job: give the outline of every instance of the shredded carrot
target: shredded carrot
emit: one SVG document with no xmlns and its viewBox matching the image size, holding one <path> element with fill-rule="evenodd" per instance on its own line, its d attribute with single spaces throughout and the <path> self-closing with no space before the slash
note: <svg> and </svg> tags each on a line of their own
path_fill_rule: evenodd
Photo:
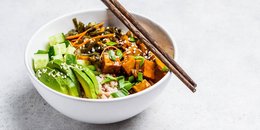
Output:
<svg viewBox="0 0 260 130">
<path fill-rule="evenodd" d="M 114 37 L 116 35 L 114 34 L 107 34 L 105 35 L 100 35 L 93 37 L 93 39 L 97 39 L 109 37 Z"/>
<path fill-rule="evenodd" d="M 104 25 L 104 22 L 102 22 L 97 24 L 93 27 L 97 29 L 98 28 Z"/>
<path fill-rule="evenodd" d="M 82 33 L 81 34 L 75 42 L 77 43 L 88 31 L 90 29 L 87 30 Z"/>
<path fill-rule="evenodd" d="M 96 36 L 90 39 L 85 40 L 83 43 L 77 45 L 76 42 L 72 43 L 73 46 L 78 48 L 79 47 L 80 47 L 88 43 L 89 41 L 99 39 L 101 38 L 112 37 L 115 35 L 113 34 L 105 34 L 107 35 L 102 35 Z"/>
<path fill-rule="evenodd" d="M 80 34 L 76 34 L 76 35 L 66 37 L 67 40 L 69 40 L 77 38 L 81 35 Z"/>
</svg>

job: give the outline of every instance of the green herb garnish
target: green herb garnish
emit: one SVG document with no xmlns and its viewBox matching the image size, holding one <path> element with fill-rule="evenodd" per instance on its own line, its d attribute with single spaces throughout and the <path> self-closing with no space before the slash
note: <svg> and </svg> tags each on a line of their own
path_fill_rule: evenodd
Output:
<svg viewBox="0 0 260 130">
<path fill-rule="evenodd" d="M 113 50 L 110 50 L 108 51 L 109 57 L 112 61 L 114 61 L 116 60 L 115 52 Z"/>
<path fill-rule="evenodd" d="M 131 83 L 128 81 L 127 81 L 123 84 L 123 88 L 127 89 L 125 90 L 130 90 L 132 87 L 133 86 L 132 83 Z"/>
<path fill-rule="evenodd" d="M 90 70 L 95 71 L 96 69 L 97 68 L 93 65 L 87 65 L 87 66 Z"/>
<path fill-rule="evenodd" d="M 129 77 L 128 76 L 128 81 L 132 83 L 133 81 L 134 83 L 134 76 L 133 75 Z"/>
<path fill-rule="evenodd" d="M 106 45 L 111 46 L 113 46 L 117 44 L 116 42 L 110 42 L 112 41 L 108 42 L 107 41 Z"/>
<path fill-rule="evenodd" d="M 135 42 L 136 41 L 134 37 L 129 37 L 129 41 L 131 42 Z"/>
<path fill-rule="evenodd" d="M 108 78 L 112 80 L 110 81 L 114 80 L 112 81 L 117 81 L 117 78 L 110 75 L 106 75 L 106 78 Z"/>
<path fill-rule="evenodd" d="M 122 51 L 118 49 L 117 51 L 116 49 L 116 55 L 120 57 L 119 58 L 120 60 L 123 56 L 123 55 Z"/>
<path fill-rule="evenodd" d="M 144 64 L 144 62 L 145 58 L 141 56 L 135 56 L 136 61 L 137 60 L 141 60 L 140 67 Z"/>
<path fill-rule="evenodd" d="M 112 79 L 106 78 L 102 81 L 101 80 L 101 84 L 107 83 L 113 80 L 110 80 Z"/>
<path fill-rule="evenodd" d="M 168 67 L 164 66 L 162 69 L 163 72 L 165 72 L 169 71 Z"/>
</svg>

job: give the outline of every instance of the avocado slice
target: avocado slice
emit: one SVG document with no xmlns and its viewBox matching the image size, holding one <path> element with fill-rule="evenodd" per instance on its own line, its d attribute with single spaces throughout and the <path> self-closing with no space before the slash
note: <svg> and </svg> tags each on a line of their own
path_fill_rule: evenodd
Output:
<svg viewBox="0 0 260 130">
<path fill-rule="evenodd" d="M 70 67 L 64 62 L 60 60 L 56 59 L 57 60 L 54 60 L 48 63 L 47 65 L 49 68 L 56 69 L 66 74 L 66 75 L 70 78 L 65 80 L 67 80 L 66 84 L 68 87 L 70 95 L 74 96 L 79 97 L 80 89 L 78 88 L 80 88 L 78 80 L 77 81 L 76 77 Z"/>
<path fill-rule="evenodd" d="M 73 67 L 72 69 L 74 72 L 76 76 L 84 90 L 86 97 L 96 99 L 97 97 L 96 92 L 95 94 L 95 89 L 94 85 L 91 80 L 86 74 L 76 67 Z"/>
<path fill-rule="evenodd" d="M 45 68 L 42 68 L 36 71 L 36 77 L 43 83 L 47 86 L 59 92 L 66 94 L 68 94 L 68 90 L 67 89 L 64 85 L 66 81 L 67 80 L 64 80 L 66 76 L 62 73 L 54 69 L 52 69 L 48 67 L 43 67 Z"/>
<path fill-rule="evenodd" d="M 83 67 L 83 72 L 90 78 L 94 85 L 94 87 L 96 94 L 99 94 L 99 85 L 94 73 L 88 68 L 87 67 Z"/>
</svg>

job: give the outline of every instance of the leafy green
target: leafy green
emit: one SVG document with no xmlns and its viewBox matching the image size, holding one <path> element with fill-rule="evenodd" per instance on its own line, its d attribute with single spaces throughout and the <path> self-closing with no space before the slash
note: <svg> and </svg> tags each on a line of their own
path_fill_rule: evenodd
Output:
<svg viewBox="0 0 260 130">
<path fill-rule="evenodd" d="M 48 53 L 49 57 L 50 60 L 52 57 L 52 55 L 53 57 L 55 53 L 54 48 L 55 47 L 51 46 L 50 45 Z"/>
</svg>

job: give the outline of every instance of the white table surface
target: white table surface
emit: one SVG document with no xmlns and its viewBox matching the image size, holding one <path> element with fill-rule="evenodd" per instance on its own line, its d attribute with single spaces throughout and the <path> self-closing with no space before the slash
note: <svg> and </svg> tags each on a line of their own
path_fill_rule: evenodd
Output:
<svg viewBox="0 0 260 130">
<path fill-rule="evenodd" d="M 121 0 L 124 5 L 130 10 L 146 16 L 159 23 L 175 38 L 178 46 L 178 61 L 193 78 L 198 84 L 198 91 L 194 94 L 189 91 L 176 77 L 173 77 L 169 85 L 151 107 L 135 117 L 125 121 L 113 124 L 103 125 L 96 125 L 79 122 L 71 119 L 61 114 L 48 105 L 41 97 L 31 83 L 27 75 L 24 63 L 24 51 L 28 41 L 35 31 L 41 26 L 50 20 L 64 14 L 85 9 L 89 9 L 106 8 L 101 2 L 96 0 L 54 0 L 50 1 L 44 0 L 1 0 L 0 9 L 0 14 L 1 18 L 0 23 L 0 68 L 1 72 L 0 77 L 0 129 L 130 129 L 146 129 L 150 130 L 159 129 L 228 129 L 260 129 L 260 13 L 260 1 L 256 0 L 165 0 L 151 2 L 136 0 Z"/>
</svg>

